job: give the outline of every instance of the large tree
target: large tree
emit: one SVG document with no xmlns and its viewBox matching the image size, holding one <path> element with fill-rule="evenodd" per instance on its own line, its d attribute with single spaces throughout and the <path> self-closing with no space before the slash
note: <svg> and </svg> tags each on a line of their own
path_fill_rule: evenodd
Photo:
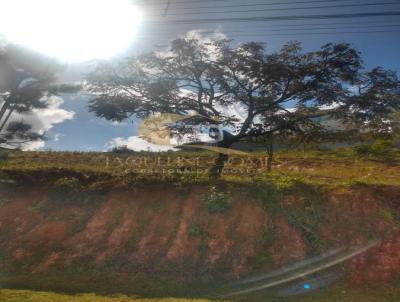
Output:
<svg viewBox="0 0 400 302">
<path fill-rule="evenodd" d="M 32 127 L 21 119 L 17 120 L 13 120 L 13 114 L 18 113 L 28 113 L 35 109 L 42 109 L 48 107 L 48 98 L 53 95 L 62 92 L 67 92 L 76 91 L 76 88 L 69 85 L 59 85 L 55 83 L 56 75 L 62 70 L 62 66 L 54 60 L 27 49 L 10 44 L 8 44 L 0 49 L 0 146 L 10 147 L 11 146 L 19 146 L 26 142 L 34 140 L 43 139 L 43 133 L 36 133 L 32 131 Z"/>
<path fill-rule="evenodd" d="M 145 117 L 157 112 L 186 114 L 190 112 L 217 119 L 231 129 L 232 135 L 224 139 L 220 146 L 227 147 L 247 136 L 263 136 L 270 137 L 289 133 L 311 131 L 332 131 L 331 123 L 321 123 L 321 119 L 337 120 L 346 131 L 360 127 L 374 129 L 387 127 L 386 119 L 391 112 L 400 107 L 399 92 L 399 82 L 395 73 L 378 67 L 365 72 L 360 54 L 350 45 L 345 43 L 324 45 L 318 51 L 304 52 L 298 42 L 290 42 L 275 52 L 269 52 L 263 44 L 251 42 L 233 46 L 232 42 L 226 39 L 212 40 L 205 40 L 195 36 L 189 36 L 173 41 L 169 49 L 129 58 L 117 65 L 99 64 L 88 79 L 90 89 L 96 96 L 91 100 L 90 109 L 99 116 L 110 120 L 121 121 L 132 116 Z"/>
</svg>

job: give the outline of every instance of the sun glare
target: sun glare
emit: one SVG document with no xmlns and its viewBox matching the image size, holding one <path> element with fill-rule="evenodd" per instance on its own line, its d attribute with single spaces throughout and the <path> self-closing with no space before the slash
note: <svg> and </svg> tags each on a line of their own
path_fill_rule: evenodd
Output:
<svg viewBox="0 0 400 302">
<path fill-rule="evenodd" d="M 128 0 L 0 0 L 0 9 L 2 13 L 0 20 L 0 34 L 13 43 L 24 45 L 50 56 L 71 62 L 80 62 L 95 59 L 103 59 L 112 57 L 127 48 L 133 41 L 142 13 Z"/>
</svg>

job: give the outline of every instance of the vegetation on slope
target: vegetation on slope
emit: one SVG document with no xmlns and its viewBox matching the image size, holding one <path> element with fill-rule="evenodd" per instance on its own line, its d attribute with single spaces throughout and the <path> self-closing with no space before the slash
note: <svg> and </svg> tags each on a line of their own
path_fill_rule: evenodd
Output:
<svg viewBox="0 0 400 302">
<path fill-rule="evenodd" d="M 274 302 L 315 302 L 319 301 L 330 302 L 344 301 L 359 302 L 397 302 L 400 294 L 399 289 L 387 287 L 383 289 L 353 289 L 346 287 L 341 287 L 337 286 L 332 288 L 328 288 L 305 294 L 299 296 L 279 298 L 270 296 L 265 294 L 259 297 L 259 301 Z M 73 295 L 61 294 L 50 292 L 41 292 L 21 290 L 12 290 L 2 289 L 0 292 L 0 300 L 3 302 L 218 302 L 217 300 L 195 299 L 165 298 L 156 298 L 152 299 L 146 298 L 137 298 L 123 295 L 101 296 L 93 294 L 85 294 Z"/>
<path fill-rule="evenodd" d="M 268 173 L 262 169 L 250 174 L 223 174 L 221 181 L 210 184 L 207 175 L 189 177 L 137 174 L 120 170 L 120 166 L 104 165 L 103 159 L 108 156 L 113 160 L 153 156 L 170 157 L 174 160 L 184 156 L 190 158 L 201 156 L 208 160 L 216 156 L 212 153 L 169 153 L 155 154 L 141 153 L 131 155 L 104 153 L 15 152 L 4 156 L 0 166 L 1 180 L 0 218 L 6 227 L 0 228 L 1 259 L 8 274 L 0 276 L 0 283 L 5 287 L 78 292 L 112 293 L 117 292 L 140 294 L 154 293 L 192 297 L 204 290 L 211 291 L 217 285 L 237 276 L 271 271 L 289 263 L 317 255 L 337 246 L 364 243 L 376 238 L 389 238 L 373 254 L 362 268 L 352 264 L 350 278 L 367 281 L 369 275 L 361 276 L 365 270 L 374 271 L 374 281 L 384 276 L 395 276 L 397 267 L 382 263 L 388 259 L 394 263 L 400 240 L 390 238 L 399 229 L 400 213 L 396 202 L 400 193 L 400 172 L 398 151 L 394 151 L 388 156 L 382 157 L 375 154 L 358 154 L 354 148 L 334 151 L 280 152 L 276 158 L 273 173 Z M 392 271 L 380 270 L 385 265 Z M 253 153 L 254 158 L 259 158 L 261 154 Z M 155 262 L 159 271 L 154 273 Z M 199 161 L 206 166 L 208 161 Z"/>
<path fill-rule="evenodd" d="M 131 154 L 72 152 L 11 152 L 0 155 L 0 174 L 7 178 L 53 184 L 58 180 L 72 183 L 76 181 L 79 185 L 93 188 L 100 187 L 128 187 L 133 183 L 147 181 L 155 182 L 162 181 L 170 181 L 182 183 L 205 182 L 211 181 L 209 171 L 217 155 L 211 152 L 175 152 L 153 153 L 139 152 Z M 252 153 L 247 157 L 241 157 L 235 156 L 226 166 L 226 172 L 221 176 L 221 181 L 245 182 L 262 181 L 270 181 L 274 179 L 290 178 L 314 185 L 321 185 L 333 187 L 362 184 L 367 185 L 385 185 L 396 186 L 400 185 L 400 152 L 396 150 L 372 152 L 359 147 L 351 149 L 341 149 L 328 151 L 288 152 L 277 152 L 272 173 L 267 173 L 265 153 Z"/>
<path fill-rule="evenodd" d="M 5 302 L 206 302 L 210 300 L 198 299 L 187 299 L 165 298 L 150 299 L 130 297 L 125 295 L 102 296 L 94 294 L 85 294 L 73 295 L 61 294 L 50 292 L 40 292 L 17 290 L 8 290 L 4 289 L 0 291 L 0 301 Z"/>
</svg>

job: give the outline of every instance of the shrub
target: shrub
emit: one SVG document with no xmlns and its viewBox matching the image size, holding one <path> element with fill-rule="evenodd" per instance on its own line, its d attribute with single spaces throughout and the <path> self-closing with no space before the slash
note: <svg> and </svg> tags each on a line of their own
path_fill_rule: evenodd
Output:
<svg viewBox="0 0 400 302">
<path fill-rule="evenodd" d="M 64 177 L 57 179 L 53 184 L 56 189 L 63 190 L 80 190 L 82 187 L 80 183 L 79 179 L 78 179 L 74 177 Z"/>
<path fill-rule="evenodd" d="M 137 152 L 135 151 L 130 149 L 125 145 L 121 146 L 116 146 L 109 150 L 109 152 L 117 154 L 133 154 Z"/>
<path fill-rule="evenodd" d="M 205 198 L 205 202 L 208 209 L 210 213 L 219 213 L 223 212 L 229 208 L 231 204 L 230 192 L 223 192 L 218 190 L 215 186 L 211 186 L 208 193 Z"/>
<path fill-rule="evenodd" d="M 9 156 L 9 153 L 8 152 L 4 150 L 0 150 L 0 163 L 1 163 L 7 160 Z"/>
<path fill-rule="evenodd" d="M 322 248 L 325 243 L 319 238 L 319 226 L 324 220 L 324 214 L 323 210 L 320 205 L 318 200 L 306 199 L 301 200 L 303 203 L 301 207 L 297 206 L 286 206 L 285 211 L 289 223 L 293 226 L 301 230 L 302 230 L 304 239 L 308 241 L 311 244 L 313 248 L 318 249 Z"/>
<path fill-rule="evenodd" d="M 189 229 L 189 236 L 192 237 L 201 237 L 203 233 L 202 229 L 200 227 L 196 226 L 191 226 Z"/>
<path fill-rule="evenodd" d="M 372 144 L 368 144 L 358 145 L 353 148 L 354 151 L 357 155 L 362 156 L 386 157 L 388 157 L 392 155 L 394 150 L 393 142 L 389 140 L 379 140 Z"/>
</svg>

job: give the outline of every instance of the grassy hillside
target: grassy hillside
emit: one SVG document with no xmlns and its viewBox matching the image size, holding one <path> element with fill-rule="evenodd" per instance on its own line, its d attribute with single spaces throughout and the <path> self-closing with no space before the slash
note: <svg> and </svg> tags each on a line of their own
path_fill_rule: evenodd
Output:
<svg viewBox="0 0 400 302">
<path fill-rule="evenodd" d="M 0 156 L 0 173 L 7 177 L 39 181 L 46 181 L 46 175 L 51 179 L 72 176 L 78 177 L 81 184 L 94 187 L 107 185 L 121 187 L 139 181 L 208 182 L 209 178 L 207 171 L 216 157 L 215 153 L 207 152 L 179 152 L 151 153 L 141 152 L 133 154 L 62 152 L 11 152 Z M 283 152 L 277 152 L 274 160 L 273 173 L 267 173 L 265 164 L 266 158 L 264 153 L 252 153 L 247 157 L 235 157 L 226 166 L 226 172 L 222 175 L 221 180 L 239 182 L 250 182 L 256 180 L 270 179 L 277 175 L 281 175 L 307 183 L 332 187 L 355 184 L 400 186 L 400 151 L 394 151 L 388 156 L 361 156 L 351 149 L 341 149 L 333 151 Z"/>
<path fill-rule="evenodd" d="M 236 158 L 229 163 L 231 171 L 222 175 L 219 181 L 211 181 L 206 172 L 216 155 L 212 153 L 111 154 L 103 153 L 14 152 L 0 156 L 0 282 L 3 287 L 63 292 L 123 293 L 146 296 L 166 296 L 201 297 L 205 293 L 214 293 L 233 280 L 273 271 L 336 249 L 362 246 L 374 240 L 380 240 L 374 248 L 338 266 L 345 283 L 354 287 L 351 301 L 378 301 L 385 291 L 370 291 L 369 300 L 359 286 L 369 285 L 388 286 L 386 301 L 396 301 L 393 297 L 399 297 L 399 292 L 392 291 L 400 270 L 400 205 L 400 168 L 398 151 L 393 151 L 390 156 L 360 155 L 352 149 L 324 152 L 281 152 L 277 154 L 272 172 L 267 172 L 260 152 L 244 159 Z M 338 301 L 345 289 L 336 288 L 331 291 L 319 291 L 311 296 L 304 296 L 304 301 L 314 301 L 312 297 L 324 297 L 323 301 Z M 21 292 L 3 291 L 0 301 L 14 301 Z M 31 301 L 50 294 L 23 292 L 23 296 Z M 142 169 L 161 165 L 164 170 L 156 169 L 151 173 L 141 173 Z M 68 296 L 51 296 L 54 301 L 63 301 Z M 192 171 L 193 166 L 202 172 Z"/>
<path fill-rule="evenodd" d="M 340 301 L 353 302 L 399 302 L 400 290 L 395 288 L 373 289 L 353 289 L 341 287 L 335 287 L 331 289 L 320 290 L 316 292 L 294 297 L 276 298 L 265 295 L 260 297 L 259 301 L 272 302 L 336 302 Z M 101 296 L 93 294 L 85 294 L 75 295 L 59 294 L 51 292 L 39 292 L 20 290 L 6 290 L 4 289 L 0 291 L 0 301 L 5 302 L 218 302 L 217 300 L 195 299 L 158 298 L 152 299 L 140 298 L 136 298 L 123 295 L 105 296 Z M 226 302 L 230 300 L 224 300 Z"/>
<path fill-rule="evenodd" d="M 129 297 L 124 295 L 103 296 L 92 294 L 84 294 L 74 295 L 60 294 L 49 292 L 36 292 L 32 291 L 12 290 L 0 290 L 0 301 L 5 302 L 208 302 L 211 300 L 197 299 L 196 300 L 190 299 L 181 299 L 169 298 L 151 299 Z"/>
</svg>

